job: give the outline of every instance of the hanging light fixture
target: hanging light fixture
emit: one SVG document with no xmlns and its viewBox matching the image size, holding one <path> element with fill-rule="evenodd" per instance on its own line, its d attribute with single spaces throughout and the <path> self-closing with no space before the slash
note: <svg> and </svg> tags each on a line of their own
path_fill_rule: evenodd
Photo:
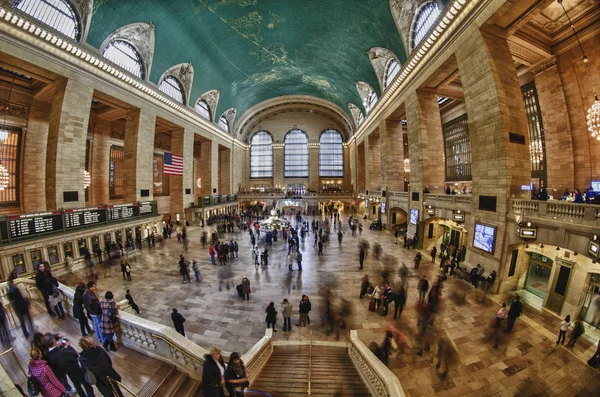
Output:
<svg viewBox="0 0 600 397">
<path fill-rule="evenodd" d="M 600 102 L 598 98 L 597 92 L 594 86 L 589 64 L 589 60 L 585 54 L 584 50 L 576 30 L 563 4 L 563 0 L 556 0 L 561 6 L 569 22 L 571 28 L 579 45 L 582 55 L 582 61 L 585 65 L 593 92 L 594 92 L 594 102 L 588 111 L 587 120 L 588 129 L 592 137 L 600 141 Z"/>
<path fill-rule="evenodd" d="M 84 170 L 84 189 L 87 189 L 91 184 L 91 177 L 90 173 L 86 170 Z"/>
<path fill-rule="evenodd" d="M 8 187 L 10 179 L 10 175 L 7 169 L 1 164 L 0 165 L 0 191 L 2 191 Z"/>
</svg>

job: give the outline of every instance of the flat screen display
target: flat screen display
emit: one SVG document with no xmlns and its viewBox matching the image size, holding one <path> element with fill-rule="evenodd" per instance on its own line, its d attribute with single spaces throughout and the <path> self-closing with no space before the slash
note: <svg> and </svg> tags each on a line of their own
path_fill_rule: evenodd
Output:
<svg viewBox="0 0 600 397">
<path fill-rule="evenodd" d="M 50 233 L 64 230 L 63 229 L 62 211 L 52 211 L 48 212 L 9 216 L 8 219 L 8 229 L 11 239 L 18 239 L 36 235 Z"/>
<path fill-rule="evenodd" d="M 594 192 L 600 192 L 600 181 L 592 181 L 591 184 L 591 186 Z"/>
<path fill-rule="evenodd" d="M 414 208 L 411 208 L 410 211 L 410 223 L 414 225 L 416 225 L 418 224 L 419 216 L 419 210 Z"/>
<path fill-rule="evenodd" d="M 598 243 L 591 241 L 589 247 L 589 253 L 596 258 L 599 257 L 600 246 Z"/>
<path fill-rule="evenodd" d="M 476 223 L 475 226 L 473 246 L 484 251 L 489 253 L 493 253 L 494 249 L 496 227 L 486 225 L 478 223 Z"/>
<path fill-rule="evenodd" d="M 365 201 L 365 208 L 368 208 L 369 206 L 369 201 L 367 198 Z"/>
<path fill-rule="evenodd" d="M 387 203 L 383 202 L 381 204 L 381 213 L 385 213 L 386 211 L 386 204 Z"/>
</svg>

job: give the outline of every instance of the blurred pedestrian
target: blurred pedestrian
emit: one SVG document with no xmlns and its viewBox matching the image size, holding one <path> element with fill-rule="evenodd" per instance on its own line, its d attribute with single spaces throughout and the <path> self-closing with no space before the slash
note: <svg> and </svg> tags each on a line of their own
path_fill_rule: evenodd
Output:
<svg viewBox="0 0 600 397">
<path fill-rule="evenodd" d="M 570 315 L 567 315 L 564 320 L 560 323 L 559 331 L 559 335 L 557 340 L 556 343 L 558 346 L 559 342 L 563 345 L 566 337 L 566 335 L 567 331 L 570 325 Z M 561 340 L 562 337 L 562 342 Z"/>
<path fill-rule="evenodd" d="M 570 340 L 567 345 L 567 347 L 569 347 L 573 348 L 575 343 L 585 332 L 584 328 L 583 323 L 581 320 L 581 318 L 577 318 L 574 322 L 574 326 L 572 331 Z"/>
<path fill-rule="evenodd" d="M 179 314 L 177 309 L 173 308 L 172 311 L 171 318 L 173 322 L 175 330 L 180 334 L 185 337 L 185 335 L 184 324 L 186 320 L 180 313 Z"/>
</svg>

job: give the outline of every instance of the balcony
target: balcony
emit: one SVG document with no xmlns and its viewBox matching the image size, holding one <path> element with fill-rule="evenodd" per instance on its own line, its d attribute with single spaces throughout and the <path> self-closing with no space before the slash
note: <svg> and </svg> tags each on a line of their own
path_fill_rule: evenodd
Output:
<svg viewBox="0 0 600 397">
<path fill-rule="evenodd" d="M 425 194 L 424 203 L 437 209 L 448 210 L 448 211 L 459 210 L 465 212 L 471 212 L 471 195 L 462 194 L 458 195 L 434 194 Z"/>
<path fill-rule="evenodd" d="M 295 196 L 305 199 L 323 199 L 328 200 L 355 199 L 355 195 L 351 192 L 306 192 L 308 193 L 300 194 Z M 280 192 L 268 192 L 253 191 L 249 192 L 239 192 L 238 196 L 240 200 L 274 200 L 286 198 L 286 193 L 282 191 Z"/>
<path fill-rule="evenodd" d="M 581 204 L 555 200 L 543 201 L 516 199 L 511 199 L 509 209 L 510 213 L 518 216 L 522 219 L 526 218 L 528 220 L 536 219 L 559 222 L 564 222 L 596 228 L 600 226 L 600 206 L 596 205 Z"/>
<path fill-rule="evenodd" d="M 221 205 L 229 203 L 235 203 L 238 199 L 237 195 L 233 194 L 233 195 L 209 196 L 198 197 L 198 203 L 197 208 L 207 208 L 213 206 Z"/>
</svg>

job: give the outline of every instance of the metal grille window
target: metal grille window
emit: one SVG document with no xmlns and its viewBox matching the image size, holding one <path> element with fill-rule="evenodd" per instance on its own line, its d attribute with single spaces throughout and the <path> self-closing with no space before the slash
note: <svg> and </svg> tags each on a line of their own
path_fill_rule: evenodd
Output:
<svg viewBox="0 0 600 397">
<path fill-rule="evenodd" d="M 370 91 L 369 95 L 363 103 L 365 107 L 367 113 L 369 113 L 376 103 L 378 98 L 377 97 L 376 93 L 374 91 Z"/>
<path fill-rule="evenodd" d="M 361 110 L 359 110 L 358 117 L 357 116 L 358 125 L 361 125 L 364 121 L 365 118 L 364 115 Z"/>
<path fill-rule="evenodd" d="M 446 181 L 462 181 L 471 180 L 471 148 L 468 130 L 468 120 L 466 114 L 443 125 L 444 142 L 445 150 Z"/>
<path fill-rule="evenodd" d="M 320 136 L 319 159 L 319 177 L 344 177 L 344 152 L 342 136 L 337 130 L 326 130 Z"/>
<path fill-rule="evenodd" d="M 265 131 L 261 131 L 254 134 L 250 142 L 250 178 L 273 178 L 273 140 L 271 134 Z"/>
<path fill-rule="evenodd" d="M 185 100 L 183 88 L 180 82 L 173 76 L 168 75 L 161 82 L 159 86 L 159 90 L 166 94 L 180 103 L 184 104 Z"/>
<path fill-rule="evenodd" d="M 195 107 L 195 111 L 204 118 L 209 121 L 210 121 L 212 120 L 212 116 L 208 104 L 205 100 L 201 99 L 196 103 Z"/>
<path fill-rule="evenodd" d="M 41 22 L 58 31 L 66 36 L 79 41 L 81 29 L 79 21 L 73 8 L 66 0 L 17 0 L 14 5 L 18 9 L 26 13 Z"/>
<path fill-rule="evenodd" d="M 387 65 L 384 77 L 384 89 L 388 87 L 393 81 L 396 76 L 400 70 L 400 65 L 395 59 L 391 59 Z"/>
<path fill-rule="evenodd" d="M 119 146 L 112 145 L 110 149 L 109 172 L 109 199 L 116 199 L 123 198 L 124 194 L 124 148 Z"/>
<path fill-rule="evenodd" d="M 127 71 L 140 78 L 144 79 L 145 74 L 142 60 L 137 50 L 130 44 L 122 40 L 114 40 L 107 45 L 103 53 L 103 56 Z"/>
<path fill-rule="evenodd" d="M 164 173 L 164 159 L 163 154 L 156 154 L 155 152 L 153 159 L 153 190 L 154 196 L 168 196 L 170 192 L 170 182 L 169 175 Z"/>
<path fill-rule="evenodd" d="M 441 13 L 441 10 L 436 1 L 431 1 L 424 4 L 417 13 L 412 27 L 411 44 L 411 50 L 414 50 L 425 37 L 428 33 Z"/>
<path fill-rule="evenodd" d="M 438 96 L 437 101 L 438 99 L 438 103 L 440 106 L 444 104 L 450 100 L 450 98 L 444 97 L 442 97 Z"/>
<path fill-rule="evenodd" d="M 547 173 L 546 169 L 545 152 L 545 143 L 544 132 L 541 114 L 535 83 L 533 81 L 521 87 L 525 107 L 528 126 L 530 156 L 531 160 L 532 178 L 539 178 L 545 185 Z"/>
<path fill-rule="evenodd" d="M 10 127 L 0 127 L 0 206 L 19 206 L 19 170 L 18 166 L 21 141 L 21 129 Z"/>
<path fill-rule="evenodd" d="M 289 178 L 307 178 L 309 175 L 309 160 L 308 137 L 304 131 L 297 129 L 291 129 L 286 135 L 284 141 L 284 177 Z"/>
<path fill-rule="evenodd" d="M 229 132 L 229 123 L 226 117 L 222 115 L 218 121 L 218 126 L 222 129 L 227 132 Z"/>
</svg>

